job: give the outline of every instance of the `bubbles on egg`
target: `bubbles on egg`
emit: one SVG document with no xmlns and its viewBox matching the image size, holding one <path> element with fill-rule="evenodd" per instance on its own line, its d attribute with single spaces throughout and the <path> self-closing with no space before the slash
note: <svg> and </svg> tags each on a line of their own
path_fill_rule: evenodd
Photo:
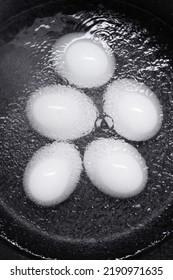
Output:
<svg viewBox="0 0 173 280">
<path fill-rule="evenodd" d="M 83 93 L 74 88 L 61 85 L 54 85 L 41 88 L 35 92 L 31 95 L 28 101 L 26 110 L 28 118 L 33 128 L 39 133 L 51 139 L 68 140 L 76 139 L 88 134 L 93 130 L 96 118 L 98 113 L 97 109 L 91 100 Z"/>
<path fill-rule="evenodd" d="M 57 73 L 68 80 L 71 84 L 75 84 L 76 86 L 86 88 L 98 87 L 108 82 L 113 75 L 115 66 L 115 59 L 109 48 L 104 45 L 99 39 L 95 40 L 87 37 L 84 33 L 72 33 L 63 36 L 57 40 L 53 48 L 52 54 L 53 60 L 53 64 Z"/>
<path fill-rule="evenodd" d="M 140 193 L 144 188 L 147 182 L 148 174 L 146 163 L 144 159 L 138 151 L 131 145 L 123 141 L 119 140 L 115 140 L 111 138 L 107 139 L 102 138 L 92 142 L 87 148 L 84 155 L 84 166 L 87 174 L 90 179 L 95 186 L 103 192 L 113 197 L 121 198 L 125 198 L 134 196 Z"/>
<path fill-rule="evenodd" d="M 80 178 L 80 175 L 82 171 L 82 163 L 81 159 L 80 154 L 74 145 L 67 143 L 59 142 L 53 142 L 55 143 L 46 146 L 37 151 L 33 156 L 29 162 L 25 170 L 23 181 L 24 189 L 28 197 L 37 204 L 45 206 L 51 206 L 60 203 L 68 198 L 75 188 Z"/>
<path fill-rule="evenodd" d="M 156 95 L 144 84 L 131 79 L 123 79 L 114 81 L 108 88 L 104 96 L 104 112 L 112 118 L 114 122 L 114 128 L 118 134 L 130 140 L 135 141 L 142 141 L 147 140 L 155 136 L 161 127 L 163 116 L 161 105 Z"/>
</svg>

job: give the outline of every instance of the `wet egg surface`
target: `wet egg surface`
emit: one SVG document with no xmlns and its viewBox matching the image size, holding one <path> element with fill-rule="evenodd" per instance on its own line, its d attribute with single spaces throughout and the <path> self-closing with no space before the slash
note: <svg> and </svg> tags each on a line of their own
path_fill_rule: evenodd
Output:
<svg viewBox="0 0 173 280">
<path fill-rule="evenodd" d="M 115 58 L 111 53 L 109 48 L 104 47 L 102 42 L 100 39 L 100 44 L 89 38 L 83 33 L 72 33 L 64 36 L 57 40 L 53 49 L 53 62 L 55 69 L 59 74 L 63 76 L 72 84 L 74 84 L 80 87 L 88 88 L 101 86 L 102 85 L 109 81 L 113 74 L 115 66 Z"/>
<path fill-rule="evenodd" d="M 39 90 L 32 94 L 28 101 L 26 111 L 31 124 L 36 131 L 41 134 L 49 138 L 54 139 L 66 140 L 79 138 L 89 133 L 93 130 L 94 126 L 97 116 L 97 109 L 94 105 L 92 101 L 83 93 L 73 88 L 60 85 L 52 85 L 52 86 L 41 88 Z"/>
<path fill-rule="evenodd" d="M 142 141 L 147 140 L 152 137 L 156 135 L 160 128 L 162 123 L 162 119 L 163 115 L 159 100 L 151 90 L 144 84 L 128 79 L 121 79 L 113 82 L 108 88 L 104 98 L 104 112 L 113 119 L 114 123 L 114 130 L 122 136 L 130 140 L 137 141 Z"/>
<path fill-rule="evenodd" d="M 95 185 L 105 193 L 115 197 L 125 198 L 133 196 L 141 192 L 144 188 L 146 184 L 147 180 L 147 167 L 145 161 L 135 148 L 131 145 L 119 140 L 107 139 L 101 139 L 94 141 L 88 146 L 84 155 L 84 165 L 87 173 L 90 179 L 93 183 Z"/>
<path fill-rule="evenodd" d="M 57 204 L 67 199 L 74 190 L 79 180 L 82 169 L 82 164 L 79 152 L 75 148 L 74 146 L 67 143 L 59 143 L 54 142 L 53 144 L 45 146 L 45 147 L 37 151 L 31 159 L 26 168 L 24 176 L 24 183 L 25 191 L 30 198 L 38 204 L 46 206 Z"/>
<path fill-rule="evenodd" d="M 173 150 L 173 58 L 172 30 L 165 25 L 149 15 L 130 7 L 122 8 L 118 5 L 107 7 L 96 7 L 91 3 L 82 3 L 82 5 L 75 5 L 73 11 L 53 4 L 35 9 L 14 19 L 6 25 L 0 27 L 0 162 L 0 208 L 11 217 L 5 224 L 2 214 L 0 219 L 4 232 L 16 227 L 12 220 L 18 221 L 21 229 L 25 228 L 27 243 L 23 247 L 33 244 L 35 233 L 40 235 L 40 242 L 32 249 L 38 252 L 46 237 L 49 241 L 55 243 L 42 255 L 57 257 L 57 240 L 62 240 L 71 245 L 66 247 L 62 254 L 74 257 L 71 248 L 73 243 L 77 251 L 80 248 L 76 244 L 92 244 L 88 254 L 95 254 L 110 257 L 109 253 L 98 251 L 94 246 L 98 243 L 103 245 L 109 252 L 113 251 L 119 257 L 124 256 L 139 249 L 137 236 L 143 237 L 141 248 L 155 240 L 159 240 L 162 233 L 171 230 L 173 221 L 167 214 L 171 211 L 173 198 L 173 178 L 172 174 Z M 76 91 L 77 86 L 71 85 L 67 79 L 55 71 L 53 49 L 57 41 L 64 36 L 76 33 L 84 33 L 92 39 L 97 37 L 106 42 L 115 58 L 116 62 L 112 78 L 105 84 L 96 88 L 85 88 L 81 90 L 97 107 L 99 115 L 93 130 L 88 134 L 70 141 L 70 144 L 75 145 L 80 153 L 82 160 L 86 150 L 92 142 L 102 138 L 117 140 L 124 140 L 135 148 L 144 159 L 148 168 L 148 178 L 145 188 L 136 196 L 126 199 L 115 198 L 100 191 L 90 180 L 85 170 L 81 174 L 75 189 L 67 199 L 61 203 L 48 207 L 43 207 L 29 199 L 23 186 L 23 176 L 28 163 L 37 151 L 47 145 L 51 144 L 53 140 L 37 132 L 33 127 L 26 114 L 26 108 L 30 97 L 40 89 L 54 85 L 72 86 Z M 108 89 L 116 80 L 131 79 L 144 84 L 156 95 L 162 108 L 163 116 L 162 124 L 156 135 L 145 141 L 132 141 L 124 138 L 115 131 L 113 119 L 104 113 L 104 97 Z M 106 244 L 104 240 L 119 240 L 116 249 Z M 20 238 L 19 243 L 25 240 Z M 159 224 L 160 228 L 154 227 Z"/>
</svg>

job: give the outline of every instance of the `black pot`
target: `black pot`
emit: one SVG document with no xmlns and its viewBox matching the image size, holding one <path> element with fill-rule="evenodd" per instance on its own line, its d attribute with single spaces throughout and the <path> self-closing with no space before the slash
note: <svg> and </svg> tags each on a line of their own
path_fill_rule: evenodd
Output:
<svg viewBox="0 0 173 280">
<path fill-rule="evenodd" d="M 167 235 L 171 233 L 173 229 L 173 198 L 171 198 L 166 202 L 168 203 L 161 206 L 161 211 L 149 218 L 140 226 L 132 229 L 132 228 L 122 234 L 113 234 L 108 238 L 102 238 L 102 236 L 96 239 L 92 238 L 92 233 L 90 238 L 85 238 L 85 229 L 83 229 L 83 238 L 77 239 L 73 238 L 69 239 L 63 236 L 48 233 L 47 231 L 40 230 L 35 219 L 33 224 L 31 221 L 24 221 L 21 212 L 21 217 L 13 213 L 13 209 L 8 209 L 8 200 L 6 204 L 0 202 L 0 235 L 14 244 L 32 253 L 46 258 L 69 259 L 107 259 L 124 258 L 146 248 L 163 239 Z M 118 5 L 121 5 L 125 9 L 128 4 L 137 6 L 139 8 L 145 10 L 145 14 L 150 13 L 157 17 L 169 25 L 173 26 L 173 2 L 170 0 L 125 0 L 120 4 L 116 0 L 109 3 L 109 1 L 93 0 L 91 5 L 87 3 L 86 8 L 89 9 L 95 5 L 97 7 L 99 3 L 103 3 L 107 7 L 115 10 Z M 20 0 L 8 0 L 4 1 L 1 1 L 0 10 L 0 23 L 3 23 L 22 12 L 25 18 L 25 10 L 32 9 L 33 16 L 37 16 L 39 10 L 38 6 L 44 4 L 51 4 L 54 0 L 32 0 L 28 1 Z M 68 7 L 70 12 L 75 12 L 72 4 L 73 2 L 77 3 L 77 10 L 79 11 L 84 9 L 84 5 L 82 0 L 66 0 L 62 1 L 56 1 L 57 8 L 63 9 L 63 7 Z M 49 219 L 50 227 L 54 227 Z M 144 19 L 148 19 L 146 15 Z M 120 218 L 124 214 L 120 214 Z M 45 9 L 45 16 L 47 9 Z"/>
</svg>

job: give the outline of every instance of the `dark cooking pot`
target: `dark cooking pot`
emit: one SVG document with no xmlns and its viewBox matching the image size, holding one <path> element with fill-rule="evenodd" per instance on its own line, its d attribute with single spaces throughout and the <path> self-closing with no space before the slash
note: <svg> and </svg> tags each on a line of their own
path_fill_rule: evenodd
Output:
<svg viewBox="0 0 173 280">
<path fill-rule="evenodd" d="M 173 207 L 170 207 L 171 203 L 173 204 L 173 199 L 170 198 L 169 205 L 162 205 L 160 213 L 149 219 L 140 227 L 126 232 L 103 240 L 100 238 L 96 239 L 92 238 L 83 240 L 79 239 L 67 239 L 62 236 L 49 235 L 46 231 L 39 231 L 39 228 L 27 221 L 23 223 L 22 216 L 22 212 L 20 217 L 16 216 L 11 210 L 7 209 L 8 204 L 0 203 L 0 235 L 14 244 L 35 254 L 41 256 L 48 258 L 69 259 L 109 259 L 125 257 L 128 255 L 132 255 L 139 251 L 152 245 L 157 241 L 161 240 L 173 230 Z M 123 6 L 125 8 L 127 3 L 137 6 L 156 16 L 170 25 L 173 25 L 173 2 L 170 0 L 125 0 Z M 12 17 L 27 10 L 43 4 L 54 2 L 53 0 L 32 0 L 28 1 L 22 0 L 7 0 L 5 1 L 1 1 L 0 10 L 0 24 L 8 20 Z M 57 7 L 63 7 L 64 3 L 68 4 L 70 9 L 74 12 L 74 6 L 72 9 L 70 4 L 73 2 L 78 3 L 77 8 L 79 11 L 84 9 L 84 4 L 82 0 L 74 1 L 69 0 L 59 1 L 57 0 Z M 118 5 L 118 1 L 105 1 L 93 0 L 91 5 L 97 5 L 104 2 L 104 5 L 113 9 Z M 35 16 L 37 13 L 38 9 L 34 9 Z"/>
</svg>

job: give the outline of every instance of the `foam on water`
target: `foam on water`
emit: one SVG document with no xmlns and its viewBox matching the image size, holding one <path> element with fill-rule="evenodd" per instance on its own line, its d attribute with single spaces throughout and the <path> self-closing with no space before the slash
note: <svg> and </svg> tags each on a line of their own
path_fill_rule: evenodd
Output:
<svg viewBox="0 0 173 280">
<path fill-rule="evenodd" d="M 36 203 L 45 206 L 49 206 L 60 203 L 69 197 L 76 187 L 79 180 L 82 169 L 82 164 L 79 152 L 77 150 L 74 145 L 66 143 L 60 143 L 54 142 L 53 144 L 45 146 L 36 152 L 31 159 L 28 164 L 25 171 L 23 182 L 25 191 L 28 197 Z"/>
<path fill-rule="evenodd" d="M 96 108 L 91 100 L 83 93 L 73 88 L 62 85 L 53 85 L 47 87 L 41 88 L 37 91 L 32 94 L 28 101 L 27 108 L 27 115 L 30 122 L 34 129 L 41 134 L 49 138 L 53 139 L 68 140 L 79 138 L 89 133 L 93 130 L 95 121 L 98 113 Z"/>
<path fill-rule="evenodd" d="M 89 177 L 93 184 L 105 193 L 114 197 L 125 198 L 134 196 L 140 193 L 144 188 L 146 184 L 148 175 L 147 167 L 144 159 L 137 150 L 131 145 L 120 140 L 108 139 L 102 139 L 104 138 L 94 141 L 88 146 L 84 155 L 84 166 Z"/>
<path fill-rule="evenodd" d="M 144 84 L 131 79 L 120 79 L 115 81 L 108 87 L 104 97 L 104 112 L 108 115 L 113 119 L 114 123 L 114 130 L 122 136 L 130 140 L 136 141 L 140 141 L 147 140 L 151 138 L 156 135 L 160 128 L 162 123 L 163 115 L 161 106 L 159 101 L 155 94 Z"/>
<path fill-rule="evenodd" d="M 53 48 L 53 54 L 52 52 L 53 60 L 53 64 L 57 73 L 62 76 L 66 78 L 71 84 L 74 84 L 80 87 L 88 88 L 100 86 L 108 82 L 113 75 L 115 66 L 115 59 L 113 55 L 108 47 L 103 46 L 102 40 L 95 40 L 90 38 L 92 37 L 84 33 L 71 33 L 63 36 L 57 40 Z"/>
<path fill-rule="evenodd" d="M 70 239 L 89 238 L 95 236 L 99 241 L 103 238 L 108 238 L 120 233 L 124 234 L 129 227 L 136 228 L 161 211 L 172 199 L 173 175 L 172 177 L 173 147 L 173 60 L 172 30 L 157 19 L 126 4 L 124 10 L 120 4 L 106 1 L 104 7 L 96 7 L 94 3 L 82 2 L 81 6 L 76 5 L 72 6 L 70 1 L 69 8 L 56 2 L 44 7 L 40 7 L 22 14 L 15 18 L 0 30 L 0 147 L 1 151 L 0 156 L 0 191 L 1 201 L 17 216 L 21 217 L 21 212 L 24 220 L 31 222 L 34 227 L 49 234 L 63 236 Z M 25 108 L 30 95 L 39 89 L 54 84 L 69 85 L 68 81 L 57 73 L 52 62 L 52 48 L 58 40 L 65 35 L 78 32 L 87 34 L 92 40 L 97 37 L 108 45 L 116 59 L 116 63 L 113 76 L 108 83 L 121 79 L 133 79 L 143 83 L 155 93 L 162 106 L 164 116 L 161 127 L 157 134 L 147 141 L 136 141 L 130 142 L 145 159 L 148 167 L 148 180 L 144 191 L 139 195 L 127 200 L 120 200 L 105 195 L 93 186 L 86 173 L 82 173 L 77 190 L 66 203 L 62 203 L 53 209 L 41 208 L 32 202 L 32 207 L 23 190 L 23 175 L 25 167 L 36 150 L 51 142 L 51 140 L 37 133 L 30 125 L 26 116 Z M 94 140 L 105 137 L 121 138 L 112 127 L 112 118 L 107 118 L 103 113 L 103 96 L 107 88 L 107 84 L 97 88 L 86 88 L 82 91 L 93 100 L 99 111 L 99 119 L 96 123 L 96 129 L 90 134 L 75 140 L 75 144 L 83 155 L 87 146 Z M 133 208 L 133 205 L 141 205 L 140 209 Z"/>
</svg>

